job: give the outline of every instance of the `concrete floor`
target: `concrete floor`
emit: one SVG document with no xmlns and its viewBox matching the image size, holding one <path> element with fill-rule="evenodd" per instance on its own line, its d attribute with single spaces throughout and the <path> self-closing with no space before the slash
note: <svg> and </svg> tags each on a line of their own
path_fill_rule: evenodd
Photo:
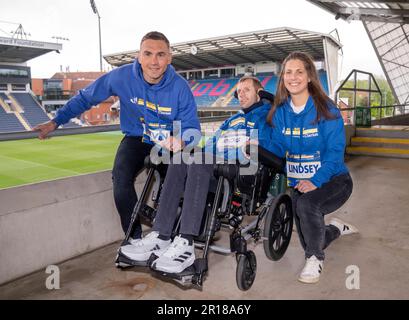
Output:
<svg viewBox="0 0 409 320">
<path fill-rule="evenodd" d="M 409 299 L 409 161 L 404 159 L 389 159 L 370 157 L 350 157 L 347 162 L 354 180 L 354 190 L 350 199 L 335 215 L 352 223 L 359 228 L 361 234 L 345 236 L 337 240 L 327 249 L 323 273 L 318 284 L 308 285 L 298 282 L 297 277 L 304 263 L 303 254 L 295 231 L 290 244 L 284 257 L 279 262 L 273 262 L 267 259 L 264 253 L 262 244 L 248 245 L 255 251 L 258 263 L 256 279 L 251 289 L 245 293 L 237 288 L 235 279 L 236 261 L 233 255 L 225 256 L 211 252 L 209 259 L 210 268 L 202 290 L 182 288 L 174 282 L 153 275 L 142 269 L 132 269 L 124 271 L 115 268 L 113 264 L 118 243 L 107 246 L 93 252 L 59 264 L 61 279 L 60 290 L 48 290 L 45 285 L 46 279 L 49 275 L 43 270 L 12 282 L 0 286 L 0 299 L 206 299 L 379 299 Z M 346 270 L 349 265 L 357 266 L 359 270 L 359 289 L 347 289 L 346 282 L 349 275 Z M 225 241 L 227 234 L 223 234 L 220 241 Z"/>
</svg>

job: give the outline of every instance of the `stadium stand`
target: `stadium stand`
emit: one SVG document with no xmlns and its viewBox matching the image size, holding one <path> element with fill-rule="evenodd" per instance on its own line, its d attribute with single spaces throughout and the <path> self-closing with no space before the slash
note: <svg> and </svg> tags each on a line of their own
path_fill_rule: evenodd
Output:
<svg viewBox="0 0 409 320">
<path fill-rule="evenodd" d="M 227 79 L 223 78 L 212 79 L 190 80 L 189 84 L 193 92 L 198 107 L 210 107 L 215 106 L 216 100 L 221 102 L 216 106 L 220 107 L 232 107 L 239 106 L 238 100 L 233 98 L 233 95 L 240 77 L 236 77 Z M 275 94 L 278 81 L 278 76 L 270 73 L 265 73 L 261 76 L 257 74 L 257 77 L 261 82 L 266 90 Z M 327 73 L 323 70 L 319 70 L 319 78 L 324 90 L 328 93 Z"/>
<path fill-rule="evenodd" d="M 24 117 L 30 125 L 32 127 L 36 126 L 36 125 L 50 120 L 46 113 L 34 99 L 30 93 L 25 92 L 23 93 L 11 93 L 10 95 L 17 101 L 24 111 Z"/>
<path fill-rule="evenodd" d="M 0 133 L 13 132 L 25 131 L 25 130 L 24 126 L 20 123 L 16 116 L 12 113 L 8 113 L 4 110 L 2 106 L 0 106 Z M 1 92 L 0 96 L 4 103 L 4 101 L 3 92 L 2 94 Z"/>
<path fill-rule="evenodd" d="M 9 100 L 9 99 L 5 93 L 1 92 L 0 93 L 0 98 L 4 104 L 10 108 L 11 107 L 8 102 Z"/>
</svg>

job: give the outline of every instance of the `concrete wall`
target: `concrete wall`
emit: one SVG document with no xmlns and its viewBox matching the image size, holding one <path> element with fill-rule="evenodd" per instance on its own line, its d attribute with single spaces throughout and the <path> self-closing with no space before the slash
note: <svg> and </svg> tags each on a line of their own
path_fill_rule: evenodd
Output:
<svg viewBox="0 0 409 320">
<path fill-rule="evenodd" d="M 112 192 L 111 171 L 96 173 L 7 189 L 0 190 L 0 284 L 60 262 L 93 250 L 123 238 L 119 217 L 114 204 Z M 138 195 L 146 176 L 143 172 L 136 181 Z"/>
<path fill-rule="evenodd" d="M 393 117 L 385 118 L 377 120 L 372 120 L 371 123 L 373 125 L 405 125 L 405 126 L 409 125 L 409 114 L 406 114 L 402 115 Z"/>
<path fill-rule="evenodd" d="M 351 144 L 351 138 L 355 136 L 356 134 L 356 127 L 352 125 L 345 125 L 346 144 L 346 146 L 350 146 Z"/>
<path fill-rule="evenodd" d="M 59 129 L 51 133 L 49 137 L 58 136 L 70 135 L 79 134 L 84 134 L 102 132 L 112 131 L 116 131 L 120 130 L 120 125 L 101 125 L 99 126 L 93 126 L 74 128 L 67 128 Z M 35 138 L 38 136 L 38 132 L 29 131 L 22 132 L 0 133 L 0 141 L 16 140 L 25 139 Z"/>
</svg>

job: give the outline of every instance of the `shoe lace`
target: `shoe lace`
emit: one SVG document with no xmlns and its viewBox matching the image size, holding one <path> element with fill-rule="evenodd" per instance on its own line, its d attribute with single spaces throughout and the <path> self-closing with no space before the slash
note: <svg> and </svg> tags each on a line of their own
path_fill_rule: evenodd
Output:
<svg viewBox="0 0 409 320">
<path fill-rule="evenodd" d="M 151 232 L 143 238 L 134 244 L 137 246 L 143 246 L 149 244 L 150 241 L 151 243 L 151 240 L 157 238 L 158 234 L 157 232 L 153 231 Z"/>
<path fill-rule="evenodd" d="M 188 244 L 186 239 L 181 238 L 183 237 L 176 236 L 178 237 L 175 237 L 172 243 L 165 252 L 164 255 L 165 256 L 172 258 L 178 256 L 184 252 L 185 250 L 186 245 Z"/>
</svg>

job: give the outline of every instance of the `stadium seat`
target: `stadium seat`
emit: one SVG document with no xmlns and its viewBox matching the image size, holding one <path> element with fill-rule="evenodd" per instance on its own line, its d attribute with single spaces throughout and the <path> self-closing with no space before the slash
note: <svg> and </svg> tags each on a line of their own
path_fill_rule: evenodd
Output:
<svg viewBox="0 0 409 320">
<path fill-rule="evenodd" d="M 35 101 L 31 94 L 25 92 L 23 93 L 12 93 L 10 94 L 19 104 L 23 109 L 25 114 L 22 114 L 27 121 L 31 127 L 33 127 L 39 124 L 50 120 L 45 112 L 38 103 L 39 102 Z"/>
</svg>

